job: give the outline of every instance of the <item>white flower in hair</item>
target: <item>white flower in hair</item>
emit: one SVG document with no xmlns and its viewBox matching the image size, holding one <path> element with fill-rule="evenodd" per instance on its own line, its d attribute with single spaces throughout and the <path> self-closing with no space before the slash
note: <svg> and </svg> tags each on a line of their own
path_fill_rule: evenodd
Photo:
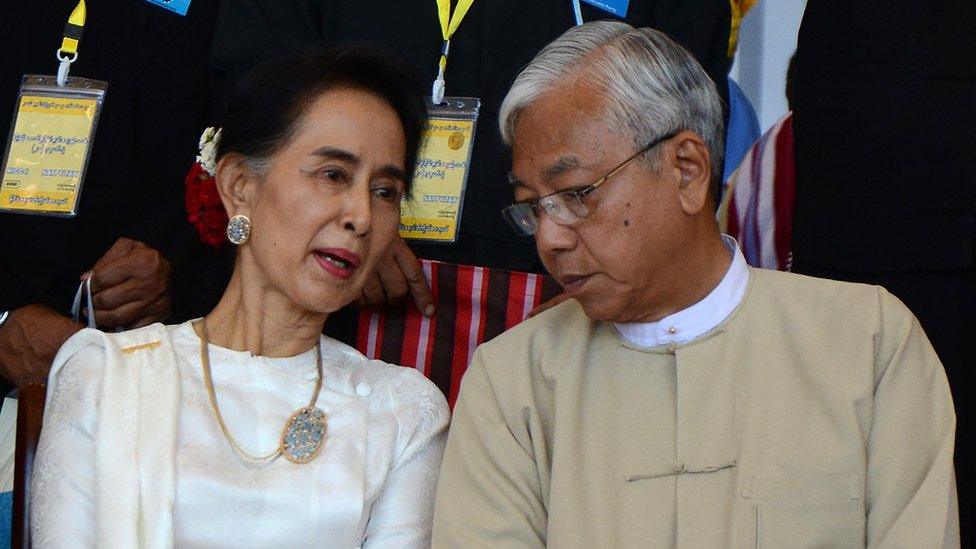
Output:
<svg viewBox="0 0 976 549">
<path fill-rule="evenodd" d="M 221 136 L 222 128 L 207 127 L 201 135 L 199 142 L 199 154 L 195 159 L 201 166 L 205 170 L 213 177 L 216 171 L 216 150 Z"/>
</svg>

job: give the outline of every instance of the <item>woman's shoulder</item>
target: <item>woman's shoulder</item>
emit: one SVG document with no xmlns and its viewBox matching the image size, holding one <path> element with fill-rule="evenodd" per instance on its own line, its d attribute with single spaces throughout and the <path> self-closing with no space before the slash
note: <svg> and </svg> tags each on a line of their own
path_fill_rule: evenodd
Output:
<svg viewBox="0 0 976 549">
<path fill-rule="evenodd" d="M 177 327 L 159 324 L 117 333 L 109 333 L 89 328 L 80 330 L 66 340 L 54 358 L 49 375 L 49 386 L 54 387 L 62 377 L 92 381 L 100 378 L 104 370 L 109 355 L 125 358 L 139 356 L 138 351 L 150 351 L 171 343 L 172 330 Z"/>
<path fill-rule="evenodd" d="M 391 410 L 397 417 L 398 421 L 434 426 L 449 416 L 448 404 L 443 394 L 436 385 L 415 368 L 405 367 L 368 358 L 354 348 L 326 337 L 323 342 L 323 355 L 326 360 L 333 359 L 332 363 L 347 371 L 349 387 L 359 395 L 369 399 L 372 408 Z"/>
<path fill-rule="evenodd" d="M 93 329 L 83 329 L 71 336 L 61 347 L 53 360 L 48 379 L 48 402 L 56 394 L 60 395 L 67 393 L 79 394 L 88 392 L 87 388 L 97 383 L 101 377 L 104 367 L 106 351 L 106 346 L 101 333 Z"/>
<path fill-rule="evenodd" d="M 103 362 L 107 353 L 115 351 L 127 351 L 136 345 L 144 344 L 148 347 L 156 344 L 161 334 L 168 336 L 168 328 L 160 323 L 124 332 L 110 333 L 90 328 L 80 330 L 67 339 L 57 353 L 53 362 L 55 367 L 71 364 L 74 368 L 93 363 L 97 364 Z"/>
<path fill-rule="evenodd" d="M 164 340 L 169 341 L 169 329 L 161 323 L 125 332 L 108 333 L 93 329 L 82 329 L 65 341 L 53 360 L 48 379 L 47 400 L 48 412 L 52 406 L 56 409 L 71 409 L 79 413 L 83 410 L 94 409 L 104 396 L 104 381 L 110 370 L 109 362 L 115 360 L 125 371 L 130 365 L 126 359 L 139 355 L 136 351 L 158 349 Z"/>
<path fill-rule="evenodd" d="M 120 332 L 105 332 L 97 329 L 85 328 L 77 332 L 65 341 L 59 353 L 68 352 L 75 352 L 83 348 L 92 347 L 98 347 L 103 349 L 112 348 L 126 349 L 135 345 L 159 343 L 163 340 L 170 341 L 175 331 L 183 328 L 185 324 L 167 325 L 158 323 Z"/>
</svg>

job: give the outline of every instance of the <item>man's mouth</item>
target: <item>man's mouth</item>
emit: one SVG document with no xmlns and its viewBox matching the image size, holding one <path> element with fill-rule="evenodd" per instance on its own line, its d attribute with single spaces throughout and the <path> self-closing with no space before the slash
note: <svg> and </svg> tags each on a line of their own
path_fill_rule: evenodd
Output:
<svg viewBox="0 0 976 549">
<path fill-rule="evenodd" d="M 592 273 L 590 274 L 573 274 L 563 275 L 561 278 L 561 282 L 565 292 L 569 295 L 573 295 L 579 292 L 582 287 L 593 275 Z"/>
</svg>

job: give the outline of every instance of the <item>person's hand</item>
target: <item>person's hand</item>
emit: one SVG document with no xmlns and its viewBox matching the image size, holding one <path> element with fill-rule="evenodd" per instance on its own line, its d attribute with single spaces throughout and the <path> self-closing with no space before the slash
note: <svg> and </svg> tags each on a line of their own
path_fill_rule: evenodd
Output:
<svg viewBox="0 0 976 549">
<path fill-rule="evenodd" d="M 359 304 L 375 308 L 394 305 L 400 302 L 409 291 L 418 309 L 426 316 L 432 316 L 434 312 L 434 299 L 418 260 L 400 236 L 398 234 L 386 254 L 377 262 L 374 272 L 366 279 Z"/>
<path fill-rule="evenodd" d="M 560 304 L 569 299 L 566 293 L 560 293 L 546 302 L 542 303 L 531 311 L 527 318 L 531 318 L 547 310 Z"/>
<path fill-rule="evenodd" d="M 11 311 L 7 321 L 0 329 L 0 375 L 10 383 L 15 385 L 25 381 L 46 381 L 51 364 L 58 350 L 69 337 L 84 327 L 44 305 L 32 304 Z"/>
<path fill-rule="evenodd" d="M 96 263 L 90 272 L 84 274 L 81 278 L 92 277 L 93 305 L 95 309 L 95 320 L 98 326 L 108 328 L 122 327 L 135 328 L 165 320 L 170 312 L 169 286 L 171 270 L 169 262 L 161 253 L 141 242 L 121 237 Z"/>
</svg>

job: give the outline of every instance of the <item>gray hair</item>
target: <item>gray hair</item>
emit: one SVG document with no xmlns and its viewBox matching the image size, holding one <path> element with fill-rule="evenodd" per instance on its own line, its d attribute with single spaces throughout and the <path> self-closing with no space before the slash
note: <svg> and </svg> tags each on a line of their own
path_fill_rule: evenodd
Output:
<svg viewBox="0 0 976 549">
<path fill-rule="evenodd" d="M 625 23 L 613 21 L 596 21 L 572 28 L 542 50 L 517 76 L 500 109 L 499 119 L 503 141 L 511 147 L 519 114 L 543 95 L 559 86 L 571 75 L 583 76 L 606 95 L 604 116 L 615 131 L 632 135 L 636 147 L 641 148 L 656 138 L 673 131 L 690 130 L 701 136 L 709 147 L 713 182 L 720 180 L 724 146 L 724 125 L 721 101 L 714 84 L 690 53 L 661 32 L 650 28 L 635 28 Z M 650 158 L 655 165 L 658 156 Z"/>
</svg>

